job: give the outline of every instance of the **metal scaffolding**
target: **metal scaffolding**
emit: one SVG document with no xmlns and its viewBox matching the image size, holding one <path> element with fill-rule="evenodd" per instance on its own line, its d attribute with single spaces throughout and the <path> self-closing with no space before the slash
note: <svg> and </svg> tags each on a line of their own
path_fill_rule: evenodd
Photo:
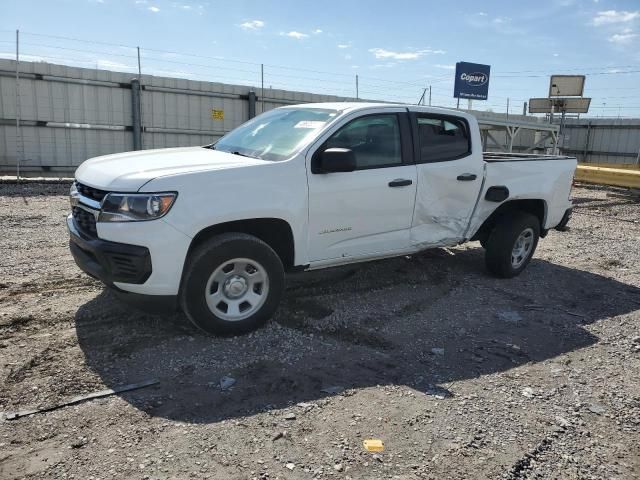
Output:
<svg viewBox="0 0 640 480">
<path fill-rule="evenodd" d="M 497 148 L 504 152 L 512 152 L 516 138 L 522 130 L 526 130 L 535 132 L 535 141 L 523 150 L 525 153 L 540 149 L 545 149 L 548 141 L 551 141 L 554 155 L 558 149 L 558 142 L 559 126 L 553 124 L 541 123 L 536 121 L 506 120 L 490 119 L 479 117 L 478 120 L 480 128 L 484 151 L 492 146 Z M 495 132 L 504 133 L 506 141 L 502 142 L 495 137 Z"/>
</svg>

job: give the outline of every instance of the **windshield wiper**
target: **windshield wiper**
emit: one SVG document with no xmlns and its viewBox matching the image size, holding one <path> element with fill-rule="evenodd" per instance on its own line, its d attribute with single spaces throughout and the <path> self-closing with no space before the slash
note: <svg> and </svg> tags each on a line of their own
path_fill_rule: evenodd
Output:
<svg viewBox="0 0 640 480">
<path fill-rule="evenodd" d="M 245 154 L 244 154 L 238 151 L 233 151 L 229 153 L 231 153 L 235 155 L 237 155 L 250 158 L 256 158 L 249 155 Z"/>
</svg>

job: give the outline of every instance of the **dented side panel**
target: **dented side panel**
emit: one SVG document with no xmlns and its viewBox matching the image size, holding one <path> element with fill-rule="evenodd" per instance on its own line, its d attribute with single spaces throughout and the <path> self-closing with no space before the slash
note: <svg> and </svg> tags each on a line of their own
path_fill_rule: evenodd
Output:
<svg viewBox="0 0 640 480">
<path fill-rule="evenodd" d="M 416 200 L 411 232 L 411 244 L 418 248 L 424 248 L 453 245 L 462 241 L 466 232 L 473 212 L 477 202 L 483 179 L 485 161 L 482 160 L 481 141 L 475 117 L 459 114 L 468 121 L 470 127 L 472 151 L 468 156 L 459 159 L 429 163 L 418 163 L 417 168 L 417 184 Z M 468 178 L 475 175 L 472 181 L 457 178 Z"/>
</svg>

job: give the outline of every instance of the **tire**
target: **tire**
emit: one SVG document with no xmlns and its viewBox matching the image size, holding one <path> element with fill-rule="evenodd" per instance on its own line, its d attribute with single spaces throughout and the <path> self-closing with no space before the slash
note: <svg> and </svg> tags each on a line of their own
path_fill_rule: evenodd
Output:
<svg viewBox="0 0 640 480">
<path fill-rule="evenodd" d="M 510 214 L 502 216 L 491 232 L 486 242 L 485 262 L 489 271 L 499 278 L 511 278 L 520 274 L 526 267 L 530 261 L 536 249 L 540 233 L 540 223 L 537 217 L 526 212 L 516 211 Z M 519 254 L 513 255 L 519 242 L 521 248 L 517 250 Z"/>
<path fill-rule="evenodd" d="M 222 335 L 228 335 L 246 333 L 263 325 L 274 313 L 279 303 L 284 287 L 284 269 L 281 260 L 271 247 L 261 240 L 253 236 L 240 233 L 226 233 L 215 237 L 197 248 L 188 259 L 182 283 L 180 302 L 182 309 L 191 322 L 207 333 Z"/>
</svg>

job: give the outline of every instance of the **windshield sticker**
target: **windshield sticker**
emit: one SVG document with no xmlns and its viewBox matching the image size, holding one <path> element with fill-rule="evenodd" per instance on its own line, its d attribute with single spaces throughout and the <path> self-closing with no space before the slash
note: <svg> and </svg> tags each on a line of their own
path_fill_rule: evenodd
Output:
<svg viewBox="0 0 640 480">
<path fill-rule="evenodd" d="M 308 120 L 306 121 L 301 121 L 297 123 L 294 127 L 295 128 L 316 129 L 321 127 L 326 123 L 322 121 L 312 121 Z"/>
</svg>

